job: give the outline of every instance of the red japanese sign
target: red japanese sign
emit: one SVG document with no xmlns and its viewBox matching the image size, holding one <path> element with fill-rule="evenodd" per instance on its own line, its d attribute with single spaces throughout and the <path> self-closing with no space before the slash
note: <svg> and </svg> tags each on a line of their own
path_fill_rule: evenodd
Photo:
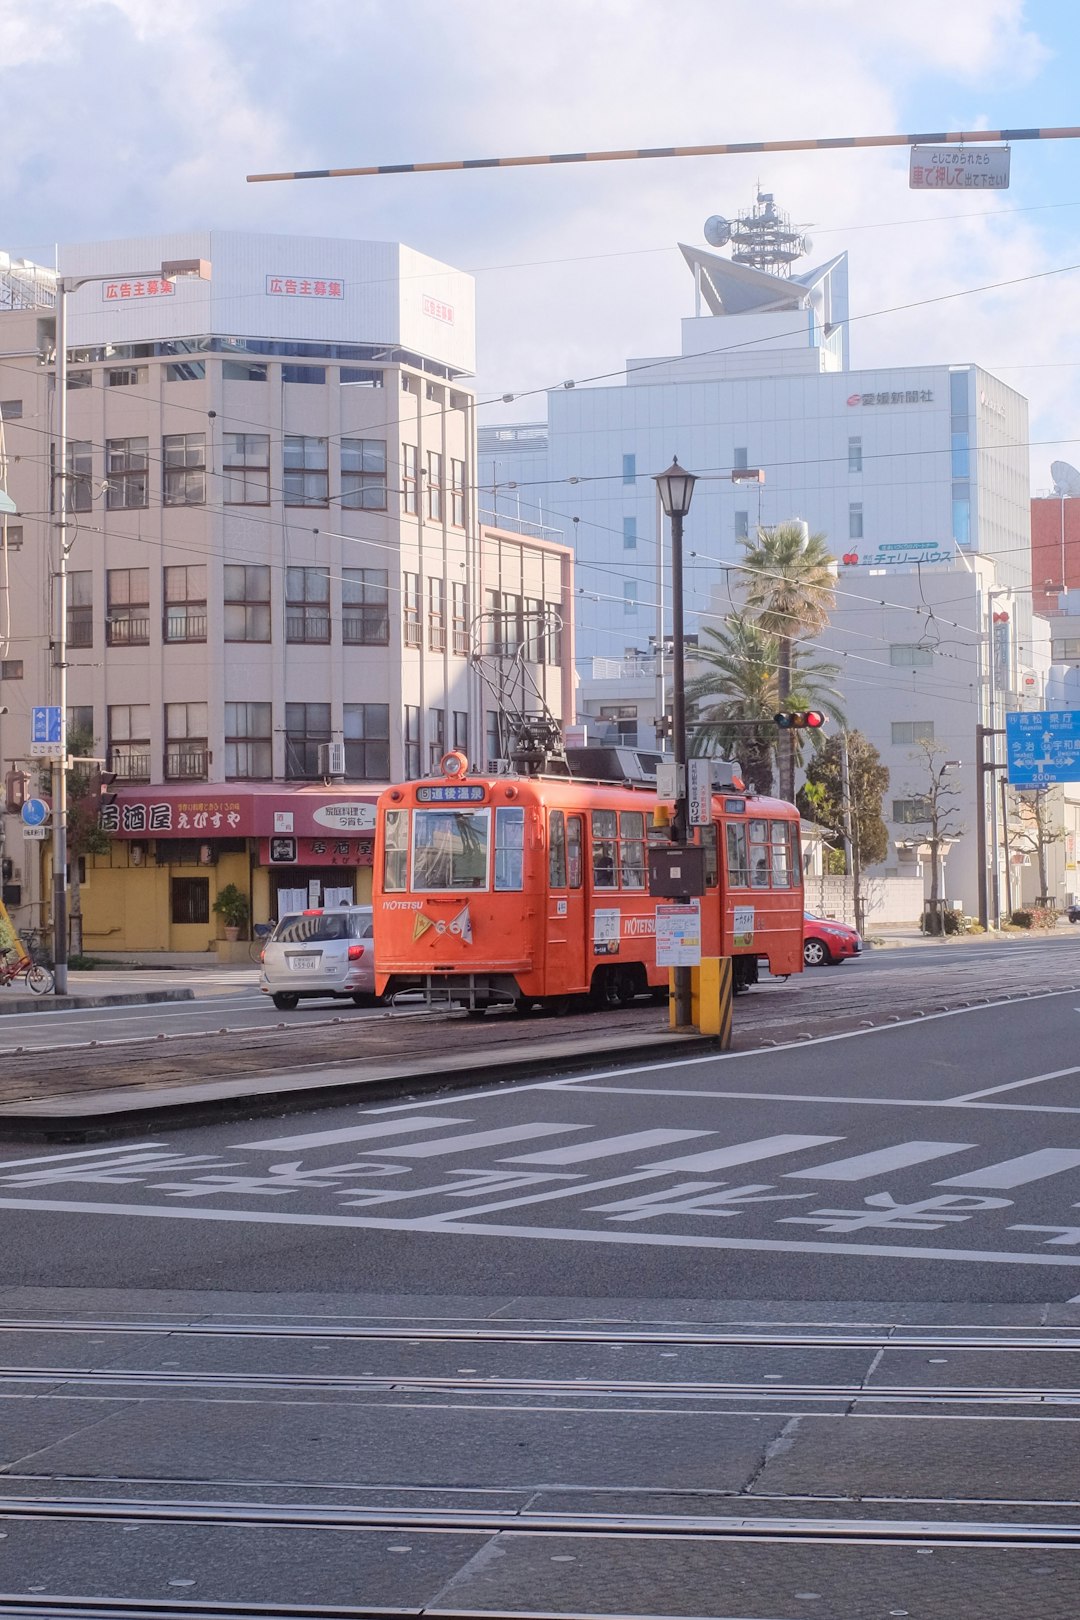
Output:
<svg viewBox="0 0 1080 1620">
<path fill-rule="evenodd" d="M 165 279 L 148 279 L 146 280 L 126 280 L 106 281 L 101 284 L 102 300 L 106 302 L 121 301 L 175 295 L 175 283 Z"/>
<path fill-rule="evenodd" d="M 455 314 L 454 307 L 445 301 L 439 300 L 427 295 L 422 295 L 422 310 L 425 315 L 448 324 L 455 324 Z"/>
<path fill-rule="evenodd" d="M 266 275 L 266 294 L 275 296 L 344 299 L 344 286 L 341 280 L 325 278 L 288 277 L 279 275 Z"/>
</svg>

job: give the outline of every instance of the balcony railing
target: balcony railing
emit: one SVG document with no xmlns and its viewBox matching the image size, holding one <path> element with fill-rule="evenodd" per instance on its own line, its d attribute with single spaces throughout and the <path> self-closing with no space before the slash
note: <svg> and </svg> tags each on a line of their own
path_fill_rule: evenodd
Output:
<svg viewBox="0 0 1080 1620">
<path fill-rule="evenodd" d="M 418 615 L 415 619 L 407 616 L 404 621 L 403 634 L 404 645 L 418 648 L 422 647 L 422 627 Z"/>
<path fill-rule="evenodd" d="M 106 622 L 107 645 L 116 647 L 125 646 L 148 645 L 150 638 L 150 622 L 148 617 L 111 619 Z"/>
<path fill-rule="evenodd" d="M 286 614 L 286 640 L 293 643 L 304 643 L 325 644 L 330 642 L 330 620 L 328 615 L 310 615 Z"/>
<path fill-rule="evenodd" d="M 165 780 L 206 780 L 208 772 L 209 756 L 205 746 L 184 746 L 167 748 L 165 759 Z"/>
<path fill-rule="evenodd" d="M 93 624 L 91 618 L 80 619 L 69 616 L 67 626 L 67 643 L 69 648 L 89 648 L 93 646 Z"/>
<path fill-rule="evenodd" d="M 163 628 L 163 638 L 166 643 L 205 642 L 207 638 L 207 617 L 205 612 L 181 612 L 166 613 Z"/>
<path fill-rule="evenodd" d="M 445 622 L 441 615 L 431 614 L 429 618 L 429 649 L 435 651 L 445 650 L 446 642 L 446 631 Z"/>
<path fill-rule="evenodd" d="M 108 768 L 118 779 L 126 781 L 149 781 L 151 776 L 151 753 L 121 753 L 110 749 Z"/>
</svg>

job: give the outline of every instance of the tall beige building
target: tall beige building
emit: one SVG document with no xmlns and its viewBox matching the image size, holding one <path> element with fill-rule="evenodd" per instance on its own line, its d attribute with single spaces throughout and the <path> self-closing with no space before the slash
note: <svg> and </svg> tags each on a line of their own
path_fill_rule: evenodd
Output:
<svg viewBox="0 0 1080 1620">
<path fill-rule="evenodd" d="M 256 916 L 276 914 L 280 890 L 314 899 L 370 893 L 371 808 L 381 783 L 428 773 L 453 746 L 481 765 L 500 750 L 495 705 L 469 658 L 481 614 L 486 646 L 518 659 L 527 688 L 560 718 L 572 714 L 571 570 L 567 548 L 485 526 L 477 503 L 475 401 L 464 381 L 474 366 L 473 284 L 468 276 L 401 245 L 209 232 L 83 245 L 60 252 L 64 279 L 89 278 L 68 296 L 68 726 L 115 772 L 114 849 L 85 863 L 88 946 L 205 948 L 217 931 L 212 900 L 228 880 L 249 892 Z M 0 560 L 0 745 L 5 772 L 28 755 L 31 706 L 55 701 L 55 533 L 50 518 L 50 466 L 56 413 L 48 351 L 54 335 L 55 277 L 0 258 L 0 392 L 6 489 L 16 505 Z M 8 897 L 21 921 L 43 922 L 43 890 L 34 845 L 7 816 Z M 159 267 L 171 260 L 208 260 L 209 280 L 163 280 Z"/>
</svg>

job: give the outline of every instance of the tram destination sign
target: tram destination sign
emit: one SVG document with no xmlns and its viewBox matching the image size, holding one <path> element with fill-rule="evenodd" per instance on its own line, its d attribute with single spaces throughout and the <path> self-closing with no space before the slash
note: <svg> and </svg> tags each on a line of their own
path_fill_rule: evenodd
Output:
<svg viewBox="0 0 1080 1620">
<path fill-rule="evenodd" d="M 416 789 L 416 799 L 418 803 L 447 803 L 480 802 L 485 798 L 485 788 L 479 784 L 455 784 L 422 786 Z"/>
<path fill-rule="evenodd" d="M 1008 189 L 1010 182 L 1011 147 L 979 145 L 912 146 L 910 156 L 909 189 L 950 191 L 971 189 L 992 190 Z"/>
<path fill-rule="evenodd" d="M 1055 711 L 1015 711 L 1006 713 L 1007 774 L 1010 785 L 1021 787 L 1041 787 L 1060 783 L 1080 781 L 1080 710 L 1059 710 Z"/>
</svg>

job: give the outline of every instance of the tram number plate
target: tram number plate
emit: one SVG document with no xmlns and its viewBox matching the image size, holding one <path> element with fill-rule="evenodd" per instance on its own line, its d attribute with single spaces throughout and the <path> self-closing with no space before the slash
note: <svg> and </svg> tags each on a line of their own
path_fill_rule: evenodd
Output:
<svg viewBox="0 0 1080 1620">
<path fill-rule="evenodd" d="M 318 969 L 320 958 L 318 954 L 290 956 L 289 961 L 290 970 L 301 971 L 306 971 Z"/>
</svg>

